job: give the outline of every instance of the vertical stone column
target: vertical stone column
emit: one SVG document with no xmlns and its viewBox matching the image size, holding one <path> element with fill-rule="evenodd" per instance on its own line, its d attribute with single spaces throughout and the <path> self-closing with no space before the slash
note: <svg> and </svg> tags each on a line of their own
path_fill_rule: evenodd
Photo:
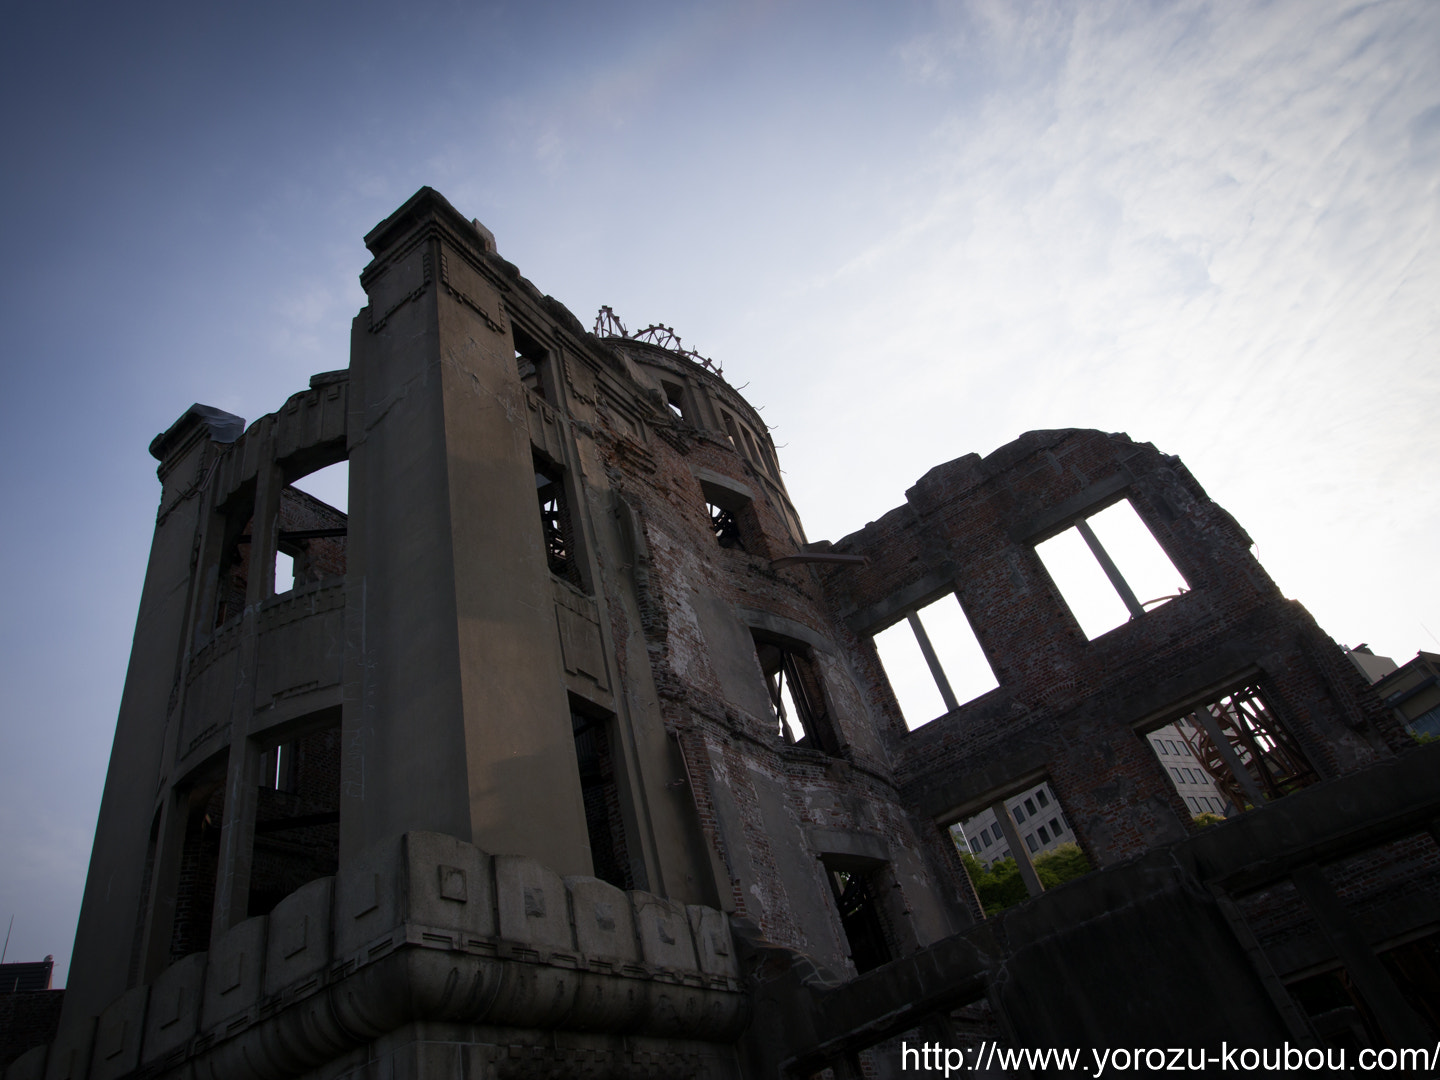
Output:
<svg viewBox="0 0 1440 1080">
<path fill-rule="evenodd" d="M 361 277 L 371 301 L 353 325 L 349 424 L 351 481 L 341 823 L 341 864 L 371 843 L 415 828 L 447 833 L 498 853 L 524 853 L 567 875 L 592 872 L 556 622 L 553 583 L 545 559 L 526 410 L 502 294 L 505 284 L 488 275 L 479 233 L 435 192 L 425 188 L 365 239 L 376 259 Z"/>
<path fill-rule="evenodd" d="M 193 600 L 192 560 L 207 505 L 202 486 L 217 455 L 244 430 L 242 418 L 196 404 L 149 447 L 160 463 L 161 499 L 140 605 L 79 920 L 62 1019 L 62 1031 L 91 1017 L 127 988 L 145 881 L 146 858 L 163 761 L 169 712 Z"/>
</svg>

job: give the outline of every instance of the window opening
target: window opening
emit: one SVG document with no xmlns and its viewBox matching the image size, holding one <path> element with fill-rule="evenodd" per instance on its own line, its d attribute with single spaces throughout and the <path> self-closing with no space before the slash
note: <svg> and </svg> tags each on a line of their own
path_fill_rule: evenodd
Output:
<svg viewBox="0 0 1440 1080">
<path fill-rule="evenodd" d="M 327 578 L 343 577 L 345 573 L 348 529 L 347 514 L 314 495 L 292 484 L 282 489 L 280 501 L 273 592 L 277 594 Z M 338 474 L 332 474 L 315 487 L 332 488 L 346 481 L 348 470 Z"/>
<path fill-rule="evenodd" d="M 179 878 L 175 898 L 174 918 L 170 946 L 170 962 L 175 962 L 190 954 L 208 948 L 211 932 L 216 878 L 219 866 L 220 840 L 225 811 L 225 787 L 223 765 L 216 776 L 186 793 L 187 815 L 181 852 Z"/>
<path fill-rule="evenodd" d="M 1381 1027 L 1345 968 L 1341 966 L 1286 985 L 1286 990 L 1305 1013 L 1324 1046 L 1335 1048 L 1346 1047 L 1356 1051 L 1367 1046 L 1373 1047 L 1385 1045 L 1385 1038 Z"/>
<path fill-rule="evenodd" d="M 1259 687 L 1250 683 L 1185 715 L 1174 726 L 1183 744 L 1218 792 L 1235 808 L 1254 807 L 1317 781 L 1318 776 L 1291 735 L 1281 725 L 1263 699 Z"/>
<path fill-rule="evenodd" d="M 1022 835 L 1014 826 L 1035 816 L 1026 814 L 1026 803 L 1045 807 L 1056 801 L 1047 780 L 1033 787 L 1007 796 L 949 828 L 985 912 L 988 916 L 1089 871 L 1091 867 L 1063 815 L 1057 813 L 1042 825 L 1036 816 L 1032 831 Z M 967 837 L 979 837 L 980 843 L 967 842 Z"/>
<path fill-rule="evenodd" d="M 574 544 L 573 524 L 565 494 L 560 470 L 535 455 L 534 471 L 547 563 L 551 573 L 577 586 L 582 585 Z"/>
<path fill-rule="evenodd" d="M 527 390 L 543 398 L 538 369 L 533 361 L 517 351 L 515 355 L 518 373 Z"/>
<path fill-rule="evenodd" d="M 704 500 L 709 525 L 720 547 L 760 554 L 766 546 L 751 500 L 742 492 L 703 479 L 699 481 Z"/>
<path fill-rule="evenodd" d="M 1035 549 L 1088 639 L 1092 639 L 1184 593 L 1187 585 L 1127 498 L 1093 515 L 1078 520 L 1069 528 L 1037 545 Z"/>
<path fill-rule="evenodd" d="M 294 763 L 294 745 L 279 744 L 271 748 L 262 757 L 260 788 L 282 792 L 292 790 L 292 780 L 289 767 Z"/>
<path fill-rule="evenodd" d="M 876 895 L 872 880 L 873 874 L 851 869 L 837 870 L 827 867 L 827 874 L 836 902 L 845 936 L 850 949 L 850 957 L 860 975 L 893 960 L 893 955 L 876 902 Z"/>
<path fill-rule="evenodd" d="M 338 725 L 331 725 L 268 747 L 262 754 L 257 798 L 247 915 L 268 914 L 280 900 L 312 880 L 333 874 L 338 870 L 340 773 L 340 735 Z"/>
<path fill-rule="evenodd" d="M 292 482 L 291 487 L 313 497 L 332 510 L 344 516 L 348 511 L 349 475 L 348 458 L 310 473 Z"/>
<path fill-rule="evenodd" d="M 712 529 L 721 548 L 744 550 L 739 523 L 734 513 L 727 509 L 707 501 L 706 505 Z"/>
<path fill-rule="evenodd" d="M 627 890 L 635 887 L 628 857 L 620 803 L 620 794 L 614 768 L 608 720 L 572 712 L 572 726 L 594 876 L 618 888 Z"/>
<path fill-rule="evenodd" d="M 296 582 L 296 568 L 294 556 L 282 550 L 277 550 L 275 560 L 273 593 L 278 594 L 294 589 Z"/>
<path fill-rule="evenodd" d="M 721 413 L 722 421 L 729 439 L 733 448 L 738 452 L 742 452 L 742 442 L 736 422 L 730 414 L 722 410 Z"/>
<path fill-rule="evenodd" d="M 742 436 L 748 453 L 747 454 L 752 463 L 758 466 L 762 466 L 762 459 L 758 451 L 755 440 L 747 426 L 741 425 L 740 430 Z"/>
<path fill-rule="evenodd" d="M 213 626 L 217 628 L 244 612 L 247 595 L 251 548 L 251 533 L 253 525 L 253 508 L 248 503 L 242 509 L 225 514 L 225 534 L 218 575 L 215 617 Z M 243 515 L 244 524 L 238 524 Z"/>
<path fill-rule="evenodd" d="M 516 369 L 522 383 L 528 392 L 532 393 L 543 400 L 549 400 L 542 375 L 547 350 L 517 327 L 514 327 L 514 353 Z"/>
<path fill-rule="evenodd" d="M 908 614 L 905 619 L 873 635 L 878 655 L 908 728 L 912 730 L 996 688 L 999 684 L 957 597 L 952 592 Z"/>
<path fill-rule="evenodd" d="M 684 394 L 684 388 L 677 384 L 662 382 L 662 386 L 667 406 L 675 418 L 683 421 L 687 420 L 685 409 Z"/>
<path fill-rule="evenodd" d="M 829 727 L 818 675 L 810 657 L 787 645 L 756 639 L 757 653 L 781 739 L 793 745 L 823 750 L 827 753 L 838 753 L 838 748 Z"/>
</svg>

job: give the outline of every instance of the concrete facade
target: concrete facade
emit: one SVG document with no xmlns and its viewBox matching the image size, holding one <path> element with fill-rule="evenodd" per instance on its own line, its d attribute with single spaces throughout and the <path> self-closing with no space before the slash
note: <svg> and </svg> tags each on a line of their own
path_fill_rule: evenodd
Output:
<svg viewBox="0 0 1440 1080">
<path fill-rule="evenodd" d="M 1032 432 L 984 459 L 972 454 L 932 469 L 893 512 L 836 543 L 807 543 L 763 421 L 707 361 L 638 337 L 593 334 L 498 255 L 490 233 L 425 188 L 371 232 L 349 369 L 320 376 L 254 424 L 197 404 L 154 442 L 162 496 L 58 1038 L 15 1061 L 5 1077 L 240 1076 L 737 1076 L 887 1074 L 899 1065 L 885 1040 L 922 1030 L 958 1043 L 980 1030 L 1012 1043 L 1120 1041 L 1153 1010 L 1173 1027 L 1197 1001 L 1224 1002 L 1237 1037 L 1326 1039 L 1284 983 L 1344 968 L 1370 1000 L 1367 1038 L 1407 1038 L 1432 1020 L 1378 953 L 1425 939 L 1436 880 L 1434 748 L 1417 749 L 1335 644 L 1263 572 L 1244 533 L 1174 458 L 1124 436 L 1077 430 Z M 1033 545 L 1127 498 L 1190 586 L 1177 598 L 1089 642 L 1038 560 Z M 1044 783 L 1097 872 L 996 919 L 982 920 L 947 827 Z M 918 607 L 953 592 L 969 619 L 1000 686 L 912 732 L 905 725 L 871 639 Z M 1215 763 L 1256 809 L 1201 833 L 1146 738 L 1183 717 L 1214 734 Z M 1158 940 L 1183 933 L 1211 957 L 1208 980 L 1183 988 L 1123 947 L 1100 966 L 1140 1000 L 1121 1012 L 1066 1004 L 1067 964 L 1091 964 L 1139 925 Z M 1278 881 L 1304 895 L 1265 907 L 1266 926 L 1300 918 L 1286 953 L 1258 938 L 1240 905 Z M 1359 927 L 1344 905 L 1378 875 L 1407 882 L 1409 900 Z M 305 474 L 348 460 L 348 514 L 293 488 Z M 1335 884 L 1327 867 L 1344 857 L 1374 868 Z M 276 593 L 276 552 L 294 558 L 293 587 Z M 1341 788 L 1361 816 L 1338 814 L 1324 793 Z"/>
</svg>

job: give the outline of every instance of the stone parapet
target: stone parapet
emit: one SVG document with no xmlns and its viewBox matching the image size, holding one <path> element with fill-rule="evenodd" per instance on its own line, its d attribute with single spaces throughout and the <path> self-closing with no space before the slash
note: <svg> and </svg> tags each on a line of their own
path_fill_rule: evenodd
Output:
<svg viewBox="0 0 1440 1080">
<path fill-rule="evenodd" d="M 726 917 L 711 908 L 687 907 L 644 892 L 625 892 L 590 877 L 561 878 L 531 858 L 490 855 L 467 843 L 441 834 L 413 832 L 372 847 L 335 876 L 309 883 L 264 916 L 248 919 L 215 938 L 208 953 L 194 953 L 164 970 L 153 982 L 128 991 L 100 1013 L 93 1041 L 60 1035 L 41 1074 L 36 1053 L 15 1062 L 5 1079 L 43 1075 L 59 1080 L 116 1080 L 130 1076 L 274 1080 L 304 1074 L 418 1024 L 484 1025 L 512 1043 L 530 1043 L 539 1031 L 593 1034 L 612 1047 L 617 1037 L 641 1039 L 652 1054 L 674 1039 L 682 1056 L 695 1057 L 697 1046 L 731 1043 L 749 1019 Z M 613 1070 L 649 1057 L 610 1050 Z M 714 1046 L 715 1060 L 729 1060 L 729 1048 Z"/>
</svg>

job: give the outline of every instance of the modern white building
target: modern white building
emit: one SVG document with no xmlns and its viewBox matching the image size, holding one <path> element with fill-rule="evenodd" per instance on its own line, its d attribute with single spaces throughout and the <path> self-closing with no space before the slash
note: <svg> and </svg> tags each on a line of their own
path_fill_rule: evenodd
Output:
<svg viewBox="0 0 1440 1080">
<path fill-rule="evenodd" d="M 1147 738 L 1181 798 L 1194 814 L 1211 813 L 1227 817 L 1237 811 L 1202 767 L 1191 747 L 1196 741 L 1196 729 L 1186 718 L 1181 719 L 1150 732 Z"/>
<path fill-rule="evenodd" d="M 1075 843 L 1075 837 L 1047 783 L 1043 782 L 1004 801 L 1005 805 L 1031 858 L 1068 842 Z M 1013 856 L 992 808 L 987 808 L 974 816 L 951 827 L 952 834 L 963 849 L 969 850 L 987 867 L 999 860 Z"/>
</svg>

